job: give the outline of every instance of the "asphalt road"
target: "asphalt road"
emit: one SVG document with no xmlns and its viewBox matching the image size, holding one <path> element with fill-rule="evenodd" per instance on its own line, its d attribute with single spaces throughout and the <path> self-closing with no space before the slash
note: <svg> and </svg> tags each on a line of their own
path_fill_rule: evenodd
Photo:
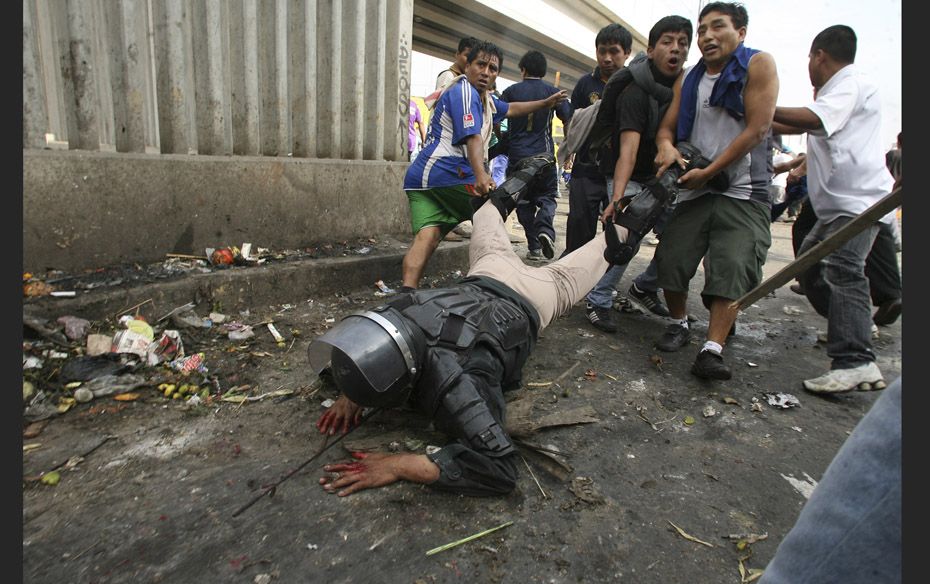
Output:
<svg viewBox="0 0 930 584">
<path fill-rule="evenodd" d="M 523 372 L 527 386 L 510 396 L 511 420 L 571 419 L 582 411 L 590 422 L 538 429 L 528 440 L 558 451 L 564 467 L 543 464 L 528 451 L 516 491 L 506 497 L 468 498 L 436 492 L 422 485 L 398 484 L 341 498 L 324 493 L 317 484 L 322 464 L 343 458 L 347 451 L 339 444 L 235 519 L 231 514 L 271 483 L 309 458 L 322 442 L 313 427 L 333 389 L 315 386 L 304 356 L 308 340 L 344 314 L 379 302 L 372 288 L 321 298 L 304 298 L 282 291 L 282 301 L 251 308 L 252 322 L 272 318 L 287 342 L 281 347 L 262 329 L 250 342 L 231 342 L 216 331 L 185 332 L 187 345 L 203 353 L 223 392 L 238 385 L 250 397 L 291 390 L 244 404 L 216 399 L 209 405 L 191 406 L 144 387 L 134 402 L 100 398 L 49 420 L 41 433 L 23 443 L 41 445 L 24 453 L 23 477 L 33 477 L 71 459 L 56 486 L 23 480 L 23 574 L 25 582 L 552 582 L 741 582 L 740 560 L 747 570 L 764 568 L 838 448 L 879 394 L 861 391 L 828 398 L 805 393 L 800 381 L 824 373 L 830 364 L 815 334 L 827 325 L 802 298 L 784 287 L 740 314 L 737 333 L 724 352 L 735 374 L 728 382 L 705 382 L 688 372 L 703 339 L 707 315 L 695 294 L 689 307 L 696 318 L 693 343 L 676 354 L 658 353 L 651 347 L 666 323 L 651 314 L 615 312 L 621 331 L 609 336 L 587 323 L 581 303 L 546 329 Z M 442 440 L 418 414 L 392 409 L 344 439 L 350 448 L 421 449 Z M 901 321 L 882 329 L 876 344 L 879 365 L 889 384 L 901 371 Z M 791 259 L 790 225 L 776 222 L 765 274 L 773 274 Z M 513 523 L 489 535 L 430 556 L 427 550 L 509 522 Z M 645 245 L 620 284 L 621 295 L 648 261 L 654 249 Z M 801 405 L 787 410 L 769 406 L 765 393 L 792 393 Z M 562 198 L 558 220 L 562 234 L 567 202 Z M 437 273 L 429 282 L 443 284 L 455 276 Z M 738 550 L 738 538 L 758 540 Z M 699 290 L 700 272 L 691 289 Z"/>
</svg>

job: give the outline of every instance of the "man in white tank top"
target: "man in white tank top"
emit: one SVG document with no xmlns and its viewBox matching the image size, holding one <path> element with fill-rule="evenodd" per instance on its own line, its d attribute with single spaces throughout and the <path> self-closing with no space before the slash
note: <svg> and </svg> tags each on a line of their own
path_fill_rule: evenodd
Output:
<svg viewBox="0 0 930 584">
<path fill-rule="evenodd" d="M 729 308 L 731 303 L 761 282 L 762 268 L 771 241 L 769 224 L 771 203 L 769 197 L 771 151 L 766 147 L 778 92 L 778 79 L 774 59 L 770 54 L 748 48 L 743 43 L 749 18 L 742 4 L 712 2 L 701 10 L 696 39 L 703 58 L 674 85 L 674 97 L 658 131 L 656 164 L 660 175 L 672 164 L 686 165 L 674 144 L 686 139 L 714 162 L 703 169 L 694 169 L 679 177 L 678 207 L 666 226 L 656 252 L 659 285 L 663 290 L 673 321 L 655 347 L 665 351 L 676 351 L 690 342 L 687 306 L 689 284 L 703 258 L 706 277 L 701 299 L 710 312 L 706 339 L 690 371 L 700 378 L 726 380 L 732 376 L 721 355 L 728 336 L 735 332 L 736 312 Z M 726 190 L 709 187 L 710 178 L 725 173 L 729 185 Z"/>
</svg>

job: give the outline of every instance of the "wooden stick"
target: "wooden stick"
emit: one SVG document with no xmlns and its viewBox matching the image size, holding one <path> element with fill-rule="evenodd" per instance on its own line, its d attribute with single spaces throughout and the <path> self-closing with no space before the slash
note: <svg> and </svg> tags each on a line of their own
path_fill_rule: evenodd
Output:
<svg viewBox="0 0 930 584">
<path fill-rule="evenodd" d="M 560 81 L 560 71 L 556 71 L 555 76 L 555 81 L 554 86 L 559 89 Z"/>
<path fill-rule="evenodd" d="M 152 303 L 154 308 L 153 298 L 150 298 L 138 304 L 116 313 L 113 317 L 118 317 L 122 315 L 140 307 L 147 303 Z"/>
<path fill-rule="evenodd" d="M 548 499 L 549 497 L 539 482 L 537 478 L 528 464 L 524 457 L 521 454 L 521 459 L 524 463 L 531 476 L 535 482 L 541 493 L 544 499 Z"/>
<path fill-rule="evenodd" d="M 730 310 L 739 310 L 762 298 L 804 272 L 825 257 L 837 250 L 844 244 L 863 230 L 883 217 L 889 212 L 902 204 L 902 192 L 900 186 L 828 237 L 809 249 L 774 275 L 729 305 Z"/>
<path fill-rule="evenodd" d="M 569 368 L 557 377 L 554 381 L 554 383 L 557 383 L 569 375 L 580 363 L 580 361 L 575 361 Z"/>
<path fill-rule="evenodd" d="M 236 517 L 256 503 L 256 502 L 269 493 L 273 494 L 279 485 L 294 475 L 320 456 L 327 450 L 339 442 L 359 427 L 366 421 L 381 411 L 381 408 L 376 408 L 362 417 L 359 423 L 334 439 L 330 443 L 330 436 L 327 434 L 321 447 L 315 454 L 296 468 L 282 478 L 263 489 L 263 491 L 233 513 L 231 517 Z"/>
<path fill-rule="evenodd" d="M 486 535 L 503 528 L 512 525 L 514 521 L 509 521 L 498 526 L 448 544 L 434 548 L 426 552 L 427 556 L 432 555 L 439 552 L 444 551 Z"/>
<path fill-rule="evenodd" d="M 204 260 L 209 260 L 206 256 L 193 255 L 185 254 L 169 253 L 165 256 L 169 258 L 191 259 Z"/>
</svg>

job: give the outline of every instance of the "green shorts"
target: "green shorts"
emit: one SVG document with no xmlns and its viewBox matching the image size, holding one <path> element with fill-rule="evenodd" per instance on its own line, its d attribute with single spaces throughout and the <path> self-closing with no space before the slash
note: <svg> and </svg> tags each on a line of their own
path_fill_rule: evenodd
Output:
<svg viewBox="0 0 930 584">
<path fill-rule="evenodd" d="M 470 185 L 458 185 L 447 187 L 439 187 L 426 190 L 410 190 L 406 191 L 410 207 L 412 229 L 415 234 L 425 227 L 439 226 L 442 237 L 462 222 L 471 219 L 474 212 L 471 202 L 472 197 L 469 192 Z"/>
<path fill-rule="evenodd" d="M 746 200 L 739 200 L 722 195 L 707 194 L 695 199 L 679 203 L 666 225 L 656 251 L 656 256 L 659 288 L 675 292 L 688 292 L 689 283 L 704 258 L 705 283 L 702 293 L 704 304 L 708 306 L 708 297 L 719 297 L 735 300 L 761 283 L 763 266 L 771 243 L 770 212 L 762 203 Z"/>
</svg>

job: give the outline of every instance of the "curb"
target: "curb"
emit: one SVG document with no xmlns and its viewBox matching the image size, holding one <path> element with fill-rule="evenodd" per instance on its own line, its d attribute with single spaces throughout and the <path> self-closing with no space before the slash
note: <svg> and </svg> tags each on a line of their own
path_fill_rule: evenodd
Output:
<svg viewBox="0 0 930 584">
<path fill-rule="evenodd" d="M 24 311 L 38 317 L 54 319 L 60 316 L 70 314 L 91 320 L 100 320 L 118 315 L 130 308 L 150 300 L 152 312 L 159 317 L 179 306 L 191 302 L 199 306 L 221 306 L 223 311 L 229 312 L 269 304 L 298 303 L 309 298 L 362 289 L 373 289 L 376 280 L 400 281 L 404 252 L 368 257 L 346 257 L 300 260 L 280 264 L 246 267 L 234 267 L 214 272 L 191 274 L 175 280 L 123 288 L 87 290 L 72 298 L 41 297 L 23 299 Z M 424 276 L 457 270 L 466 271 L 468 264 L 468 240 L 461 242 L 443 242 L 433 255 Z"/>
</svg>

